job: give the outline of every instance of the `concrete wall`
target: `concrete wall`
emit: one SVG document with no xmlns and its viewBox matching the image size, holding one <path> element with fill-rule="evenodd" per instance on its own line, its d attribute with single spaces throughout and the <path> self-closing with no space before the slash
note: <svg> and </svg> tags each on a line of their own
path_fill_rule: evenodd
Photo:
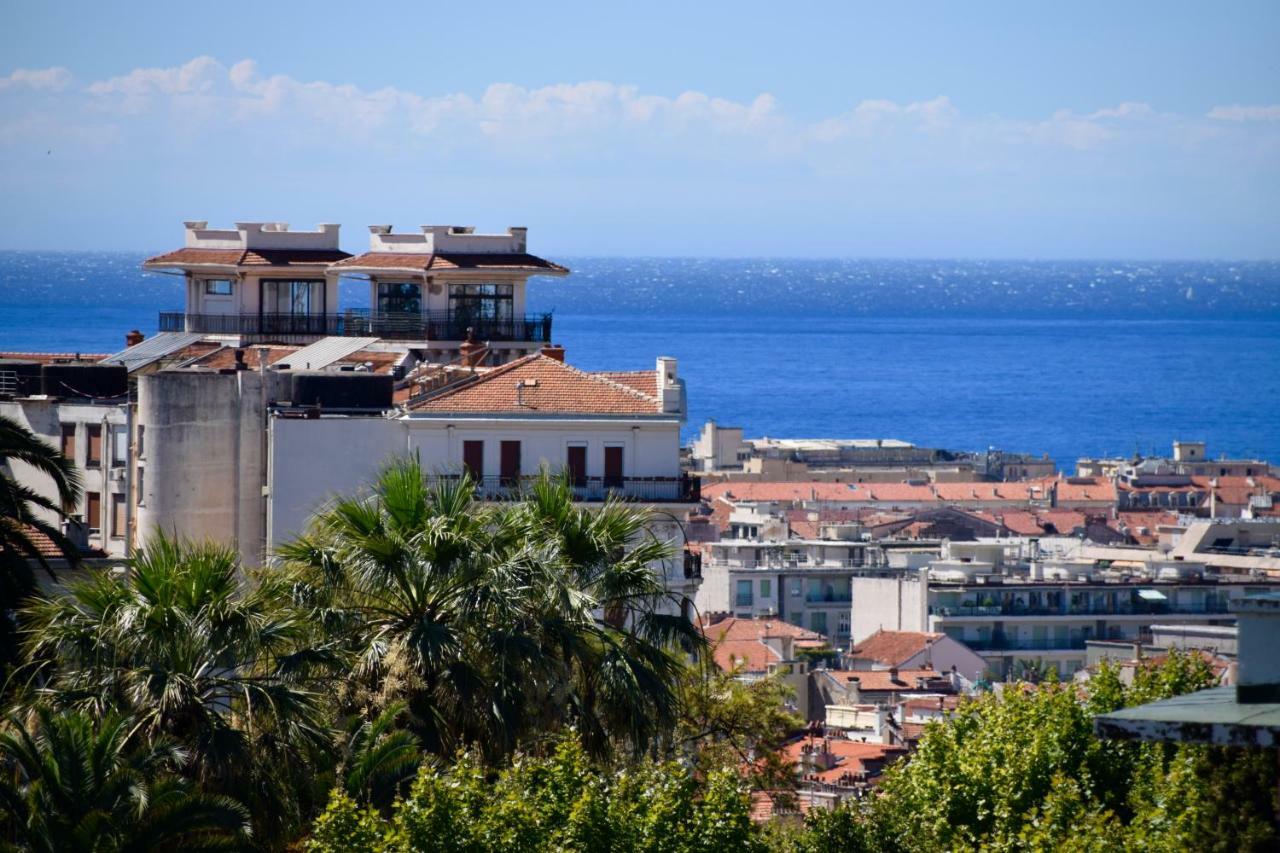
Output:
<svg viewBox="0 0 1280 853">
<path fill-rule="evenodd" d="M 602 477 L 605 445 L 624 446 L 624 477 L 678 477 L 678 423 L 672 420 L 644 422 L 571 420 L 567 419 L 421 418 L 384 419 L 361 417 L 328 417 L 315 420 L 273 418 L 271 424 L 271 542 L 277 545 L 303 529 L 310 514 L 332 494 L 349 493 L 372 480 L 391 455 L 416 453 L 427 473 L 452 474 L 462 470 L 464 440 L 485 441 L 485 475 L 497 475 L 500 470 L 500 442 L 506 440 L 521 441 L 521 474 L 536 475 L 543 467 L 556 472 L 564 467 L 568 445 L 580 443 L 587 445 L 588 477 Z"/>
<path fill-rule="evenodd" d="M 879 578 L 854 577 L 851 582 L 852 594 L 851 643 L 858 644 L 879 630 L 914 631 L 927 631 L 927 584 L 916 578 Z"/>
<path fill-rule="evenodd" d="M 193 371 L 163 371 L 138 379 L 138 425 L 142 431 L 142 451 L 138 464 L 141 487 L 137 518 L 140 541 L 160 530 L 186 537 L 235 543 L 246 565 L 260 564 L 265 531 L 264 404 L 274 397 L 272 386 L 278 374 L 247 371 L 220 373 Z"/>
</svg>

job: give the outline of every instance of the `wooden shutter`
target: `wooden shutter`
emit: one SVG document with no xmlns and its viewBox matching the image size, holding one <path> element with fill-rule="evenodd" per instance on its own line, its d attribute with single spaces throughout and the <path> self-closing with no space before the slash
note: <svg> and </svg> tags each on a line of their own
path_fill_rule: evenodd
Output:
<svg viewBox="0 0 1280 853">
<path fill-rule="evenodd" d="M 604 484 L 606 488 L 621 488 L 623 484 L 624 460 L 624 448 L 620 446 L 605 446 L 604 451 Z"/>
<path fill-rule="evenodd" d="M 483 482 L 484 470 L 484 442 L 480 440 L 464 440 L 463 445 L 463 465 L 473 479 L 479 482 Z"/>
<path fill-rule="evenodd" d="M 502 441 L 500 445 L 500 472 L 503 486 L 513 486 L 518 485 L 521 471 L 521 441 Z"/>
<path fill-rule="evenodd" d="M 567 473 L 571 483 L 575 486 L 580 487 L 585 486 L 587 475 L 587 448 L 583 445 L 572 445 L 567 448 L 566 463 Z"/>
</svg>

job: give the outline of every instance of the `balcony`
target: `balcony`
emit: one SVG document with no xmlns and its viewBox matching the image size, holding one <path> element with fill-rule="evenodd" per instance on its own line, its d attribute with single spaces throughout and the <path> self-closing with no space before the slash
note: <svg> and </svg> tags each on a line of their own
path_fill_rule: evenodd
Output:
<svg viewBox="0 0 1280 853">
<path fill-rule="evenodd" d="M 930 605 L 929 614 L 945 617 L 1097 617 L 1135 615 L 1203 615 L 1224 614 L 1228 612 L 1226 604 L 1217 602 L 1194 604 L 1149 602 L 1140 600 L 1119 602 L 1112 605 L 1100 604 L 1076 604 L 1063 607 L 1021 606 L 1017 605 L 964 605 L 954 606 Z"/>
<path fill-rule="evenodd" d="M 827 604 L 838 604 L 847 605 L 852 603 L 852 597 L 850 592 L 838 592 L 808 593 L 804 599 L 806 604 L 814 605 Z"/>
<path fill-rule="evenodd" d="M 484 341 L 546 343 L 551 341 L 552 317 L 550 313 L 503 319 L 487 318 L 441 312 L 418 314 L 372 313 L 366 310 L 352 309 L 339 314 L 196 314 L 180 312 L 162 312 L 159 316 L 159 331 L 262 336 L 323 336 L 374 337 L 396 340 L 432 341 L 460 341 L 468 338 L 468 330 L 472 330 L 476 338 Z"/>
<path fill-rule="evenodd" d="M 1052 651 L 1085 650 L 1087 637 L 1066 638 L 1016 639 L 1000 635 L 995 635 L 987 639 L 961 640 L 965 645 L 976 651 Z"/>
<path fill-rule="evenodd" d="M 686 475 L 675 477 L 634 477 L 612 478 L 593 477 L 577 478 L 572 485 L 575 501 L 600 502 L 610 498 L 630 502 L 653 503 L 697 503 L 700 499 L 700 479 Z M 487 476 L 476 479 L 476 495 L 479 500 L 519 500 L 527 487 L 539 479 L 538 475 L 518 477 Z M 436 482 L 456 480 L 453 476 L 444 475 L 429 478 Z M 701 573 L 701 561 L 699 557 L 696 568 Z M 686 563 L 687 571 L 693 570 L 692 564 Z"/>
</svg>

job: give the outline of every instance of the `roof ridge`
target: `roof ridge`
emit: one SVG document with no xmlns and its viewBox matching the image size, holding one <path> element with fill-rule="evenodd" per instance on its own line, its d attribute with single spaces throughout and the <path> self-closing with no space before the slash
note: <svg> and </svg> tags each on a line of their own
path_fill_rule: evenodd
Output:
<svg viewBox="0 0 1280 853">
<path fill-rule="evenodd" d="M 437 392 L 426 396 L 418 401 L 419 405 L 429 402 L 435 402 L 488 381 L 489 379 L 504 375 L 516 367 L 531 362 L 534 358 L 542 357 L 540 353 L 533 353 L 491 369 L 482 374 L 476 374 L 471 378 L 443 388 Z"/>
<path fill-rule="evenodd" d="M 555 361 L 563 367 L 583 377 L 606 384 L 614 388 L 634 395 L 644 400 L 655 403 L 661 402 L 658 397 L 645 394 L 637 389 L 615 381 L 599 374 L 586 371 L 555 359 L 549 359 Z"/>
</svg>

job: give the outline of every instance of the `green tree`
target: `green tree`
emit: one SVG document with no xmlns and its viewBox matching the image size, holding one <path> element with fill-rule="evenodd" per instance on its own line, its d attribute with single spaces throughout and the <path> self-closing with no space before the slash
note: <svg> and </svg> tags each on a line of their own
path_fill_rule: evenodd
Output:
<svg viewBox="0 0 1280 853">
<path fill-rule="evenodd" d="M 133 719 L 109 716 L 96 720 L 79 713 L 54 714 L 41 708 L 33 714 L 34 734 L 24 722 L 11 717 L 0 737 L 0 795 L 5 807 L 0 815 L 0 830 L 19 850 L 68 851 L 230 850 L 246 848 L 250 836 L 247 810 L 231 798 L 198 793 L 187 780 L 170 774 L 172 768 L 185 762 L 186 754 L 164 739 L 131 748 Z"/>
<path fill-rule="evenodd" d="M 591 510 L 575 503 L 567 484 L 544 476 L 522 501 L 494 505 L 479 503 L 467 477 L 428 484 L 416 458 L 386 466 L 366 496 L 341 498 L 317 516 L 309 532 L 280 550 L 297 603 L 309 612 L 317 631 L 341 638 L 351 661 L 341 691 L 344 704 L 379 708 L 402 700 L 425 749 L 440 756 L 466 745 L 478 744 L 491 761 L 511 753 L 524 738 L 575 723 L 588 747 L 598 755 L 619 741 L 641 750 L 673 725 L 679 709 L 679 685 L 684 665 L 678 644 L 698 642 L 687 621 L 664 614 L 665 589 L 650 564 L 669 556 L 667 547 L 647 533 L 647 513 L 613 500 Z"/>
<path fill-rule="evenodd" d="M 396 803 L 390 819 L 383 819 L 373 809 L 362 809 L 343 792 L 336 792 L 307 845 L 311 852 L 374 851 L 381 853 L 428 850 L 461 853 L 502 850 L 541 851 L 628 851 L 662 853 L 706 853 L 729 850 L 751 853 L 763 850 L 761 832 L 751 823 L 748 795 L 733 772 L 717 771 L 703 781 L 681 765 L 640 760 L 613 767 L 595 763 L 573 735 L 560 739 L 546 758 L 515 754 L 511 763 L 490 777 L 474 752 L 461 755 L 447 768 L 423 767 L 407 795 Z"/>
<path fill-rule="evenodd" d="M 63 517 L 63 507 L 76 505 L 81 492 L 81 477 L 73 462 L 13 418 L 0 415 L 0 685 L 17 659 L 17 611 L 23 601 L 35 591 L 34 565 L 40 566 L 53 578 L 54 574 L 47 558 L 37 542 L 37 537 L 46 537 L 55 544 L 66 559 L 74 564 L 79 558 L 78 551 L 62 534 L 57 525 L 47 522 L 45 512 Z M 27 466 L 52 481 L 56 501 L 17 481 L 13 469 L 15 464 Z"/>
<path fill-rule="evenodd" d="M 771 677 L 744 682 L 734 673 L 725 673 L 713 666 L 691 669 L 684 690 L 683 711 L 676 729 L 673 743 L 677 755 L 691 755 L 696 768 L 703 773 L 722 768 L 752 767 L 751 777 L 755 787 L 772 790 L 793 788 L 795 783 L 794 768 L 780 757 L 781 746 L 805 726 L 804 720 L 787 709 L 787 702 L 794 697 L 791 688 L 777 678 Z"/>
<path fill-rule="evenodd" d="M 25 705 L 42 704 L 103 718 L 115 713 L 130 715 L 146 742 L 175 741 L 189 757 L 181 772 L 208 790 L 233 795 L 252 806 L 259 838 L 270 838 L 302 820 L 307 786 L 302 781 L 323 770 L 331 736 L 320 695 L 308 681 L 333 659 L 310 645 L 310 624 L 279 604 L 284 598 L 270 572 L 246 583 L 233 550 L 216 545 L 185 543 L 159 536 L 135 555 L 125 573 L 102 572 L 70 586 L 65 595 L 35 600 L 24 616 L 30 630 L 27 649 L 35 669 L 34 686 L 23 699 Z"/>
</svg>

